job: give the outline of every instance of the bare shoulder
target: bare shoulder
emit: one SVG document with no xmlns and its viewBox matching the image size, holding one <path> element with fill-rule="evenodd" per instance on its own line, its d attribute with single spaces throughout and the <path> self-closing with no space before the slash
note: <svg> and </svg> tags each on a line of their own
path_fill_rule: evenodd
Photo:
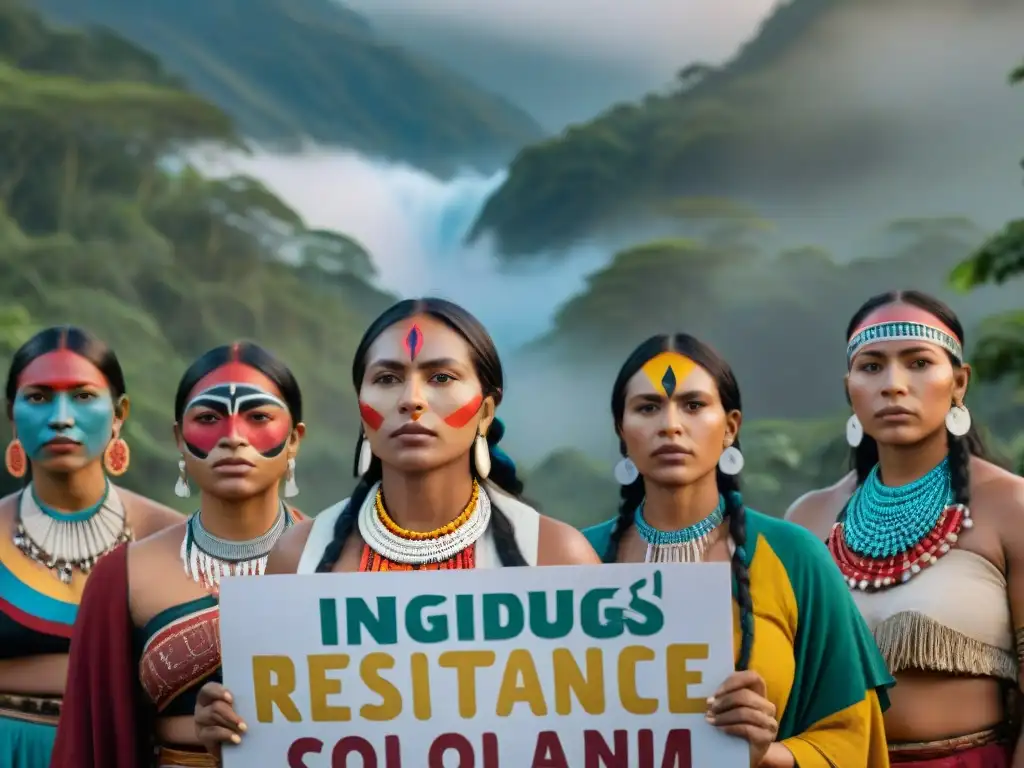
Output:
<svg viewBox="0 0 1024 768">
<path fill-rule="evenodd" d="M 856 474 L 851 471 L 834 484 L 825 488 L 813 490 L 806 493 L 793 502 L 785 514 L 785 519 L 810 530 L 822 538 L 827 534 L 842 508 L 856 487 Z"/>
<path fill-rule="evenodd" d="M 268 558 L 266 572 L 270 574 L 292 574 L 296 573 L 306 544 L 311 532 L 314 520 L 313 518 L 306 518 L 296 523 L 286 530 L 277 541 Z"/>
<path fill-rule="evenodd" d="M 566 523 L 541 514 L 539 526 L 538 565 L 601 564 L 601 560 L 585 536 L 577 529 Z"/>
<path fill-rule="evenodd" d="M 117 486 L 117 492 L 125 506 L 129 516 L 129 520 L 137 540 L 145 538 L 159 531 L 183 523 L 184 517 L 180 512 L 134 492 L 125 489 Z"/>
<path fill-rule="evenodd" d="M 1024 521 L 1024 478 L 985 460 L 974 457 L 971 463 L 971 487 L 972 511 L 991 516 L 995 520 L 1002 521 L 1005 525 L 1006 530 L 1021 531 L 1016 535 L 1024 540 L 1024 530 L 1021 525 Z"/>
<path fill-rule="evenodd" d="M 9 519 L 13 519 L 15 512 L 18 495 L 18 493 L 16 492 L 0 498 L 0 521 Z"/>
</svg>

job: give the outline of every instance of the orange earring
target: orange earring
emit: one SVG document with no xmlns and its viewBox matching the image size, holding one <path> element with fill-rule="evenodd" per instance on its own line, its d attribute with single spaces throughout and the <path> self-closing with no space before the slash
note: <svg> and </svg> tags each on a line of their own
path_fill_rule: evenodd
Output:
<svg viewBox="0 0 1024 768">
<path fill-rule="evenodd" d="M 118 477 L 124 474 L 128 469 L 130 462 L 130 450 L 126 441 L 119 436 L 109 442 L 103 454 L 103 461 L 106 472 L 111 476 Z"/>
<path fill-rule="evenodd" d="M 5 452 L 5 465 L 7 470 L 10 475 L 16 478 L 20 478 L 24 477 L 27 471 L 27 462 L 25 453 L 22 444 L 15 436 L 8 445 Z"/>
</svg>

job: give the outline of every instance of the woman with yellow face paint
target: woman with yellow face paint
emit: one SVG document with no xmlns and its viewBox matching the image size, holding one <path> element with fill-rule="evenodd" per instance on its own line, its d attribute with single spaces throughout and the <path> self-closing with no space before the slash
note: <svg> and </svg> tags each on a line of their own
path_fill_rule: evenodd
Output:
<svg viewBox="0 0 1024 768">
<path fill-rule="evenodd" d="M 293 573 L 492 568 L 535 565 L 598 564 L 599 560 L 581 533 L 567 524 L 542 516 L 518 497 L 523 487 L 512 460 L 496 446 L 505 429 L 495 417 L 504 389 L 503 371 L 495 345 L 479 321 L 461 307 L 440 299 L 403 300 L 386 311 L 367 329 L 354 357 L 352 374 L 363 426 L 356 452 L 356 475 L 360 480 L 350 497 L 284 534 L 271 556 L 267 573 Z M 246 730 L 231 707 L 231 697 L 221 684 L 210 683 L 201 690 L 195 716 L 200 738 L 210 751 L 218 755 L 222 743 L 238 743 Z"/>
<path fill-rule="evenodd" d="M 605 562 L 672 562 L 731 561 L 734 580 L 736 670 L 709 701 L 707 720 L 726 732 L 749 741 L 751 768 L 884 768 L 889 765 L 881 715 L 891 678 L 824 545 L 800 528 L 745 508 L 737 479 L 744 464 L 739 441 L 742 411 L 739 389 L 730 367 L 712 350 L 689 335 L 654 336 L 639 346 L 624 364 L 613 387 L 612 410 L 623 456 L 614 473 L 623 490 L 619 517 L 584 532 Z"/>
<path fill-rule="evenodd" d="M 127 472 L 131 455 L 123 431 L 129 408 L 124 376 L 116 356 L 104 343 L 77 327 L 55 327 L 41 331 L 14 353 L 8 373 L 5 396 L 14 434 L 4 453 L 7 473 L 27 481 L 21 491 L 0 501 L 0 767 L 48 768 L 65 687 L 71 634 L 85 582 L 94 565 L 122 543 L 172 525 L 183 518 L 175 511 L 113 485 L 109 479 Z"/>
</svg>

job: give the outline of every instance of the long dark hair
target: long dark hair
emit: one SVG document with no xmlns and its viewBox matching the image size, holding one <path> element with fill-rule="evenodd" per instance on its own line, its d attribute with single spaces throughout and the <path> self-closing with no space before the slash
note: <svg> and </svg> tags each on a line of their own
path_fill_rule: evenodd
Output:
<svg viewBox="0 0 1024 768">
<path fill-rule="evenodd" d="M 443 323 L 461 336 L 470 346 L 473 365 L 481 384 L 483 397 L 493 397 L 496 405 L 501 403 L 504 385 L 503 368 L 494 342 L 481 323 L 467 310 L 449 301 L 437 298 L 405 299 L 387 309 L 372 323 L 363 336 L 355 353 L 352 368 L 353 385 L 358 393 L 365 373 L 367 355 L 371 346 L 383 332 L 397 323 L 418 315 L 429 316 Z M 328 545 L 317 568 L 318 572 L 330 572 L 340 556 L 345 542 L 354 528 L 358 513 L 370 490 L 382 477 L 382 462 L 374 455 L 368 470 L 360 479 L 344 509 L 337 519 L 332 540 Z M 520 498 L 523 488 L 514 464 L 497 446 L 504 433 L 504 426 L 496 418 L 487 436 L 492 465 L 488 479 L 513 497 Z M 497 505 L 492 504 L 491 524 L 497 553 L 502 566 L 525 566 L 527 562 L 518 545 L 511 522 Z M 356 444 L 356 456 L 364 436 L 361 431 Z"/>
<path fill-rule="evenodd" d="M 246 365 L 263 374 L 277 386 L 295 424 L 301 423 L 303 406 L 301 391 L 295 376 L 289 368 L 270 352 L 254 343 L 242 341 L 227 345 L 219 346 L 206 352 L 193 362 L 180 379 L 174 401 L 174 420 L 180 424 L 191 392 L 202 379 L 215 370 L 228 363 L 235 362 Z"/>
<path fill-rule="evenodd" d="M 926 311 L 951 330 L 964 348 L 966 343 L 963 325 L 950 307 L 933 297 L 917 291 L 892 291 L 871 297 L 855 313 L 848 324 L 846 336 L 848 340 L 869 314 L 880 307 L 896 303 L 905 303 Z M 947 431 L 948 453 L 954 502 L 968 506 L 970 499 L 970 459 L 972 455 L 989 461 L 989 454 L 982 438 L 972 422 L 971 429 L 962 437 L 957 437 Z M 856 473 L 857 485 L 861 485 L 880 459 L 876 440 L 865 433 L 860 444 L 851 450 L 850 466 Z M 960 368 L 962 363 L 946 352 L 954 368 Z"/>
<path fill-rule="evenodd" d="M 624 414 L 627 386 L 631 378 L 650 360 L 663 352 L 674 351 L 696 362 L 715 380 L 724 411 L 742 411 L 742 401 L 737 381 L 729 364 L 713 349 L 688 334 L 654 335 L 638 346 L 622 366 L 613 386 L 611 405 L 616 431 L 620 433 Z M 729 533 L 735 547 L 731 562 L 739 608 L 742 637 L 737 670 L 748 668 L 754 635 L 753 608 L 747 559 L 746 509 L 742 498 L 738 476 L 727 475 L 716 468 L 716 479 L 718 490 L 725 500 L 725 514 L 729 522 Z M 622 487 L 618 518 L 612 533 L 609 549 L 604 558 L 607 563 L 615 562 L 622 537 L 633 523 L 635 512 L 646 496 L 642 475 L 634 483 Z M 626 456 L 626 446 L 620 437 L 620 452 Z M 733 445 L 737 450 L 741 449 L 738 436 Z"/>
<path fill-rule="evenodd" d="M 116 409 L 119 400 L 126 394 L 126 384 L 122 368 L 116 355 L 108 345 L 90 332 L 79 327 L 65 325 L 51 327 L 41 330 L 24 343 L 13 355 L 9 367 L 5 389 L 8 418 L 12 418 L 12 410 L 18 387 L 18 380 L 26 368 L 39 357 L 60 350 L 68 350 L 89 361 L 101 372 L 106 380 Z M 30 463 L 23 480 L 26 484 L 32 480 Z"/>
</svg>

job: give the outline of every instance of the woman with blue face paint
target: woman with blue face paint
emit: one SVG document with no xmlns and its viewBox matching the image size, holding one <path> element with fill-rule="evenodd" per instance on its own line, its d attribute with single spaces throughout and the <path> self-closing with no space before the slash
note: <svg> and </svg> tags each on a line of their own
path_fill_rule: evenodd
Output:
<svg viewBox="0 0 1024 768">
<path fill-rule="evenodd" d="M 175 511 L 112 485 L 107 476 L 120 476 L 129 468 L 130 452 L 121 432 L 129 410 L 123 374 L 115 354 L 102 342 L 77 327 L 55 327 L 38 332 L 13 355 L 6 384 L 7 411 L 12 423 L 12 438 L 5 451 L 5 467 L 12 476 L 26 480 L 22 491 L 0 500 L 0 768 L 48 768 L 65 686 L 71 631 L 86 578 L 98 560 L 124 542 L 153 533 L 182 519 Z"/>
</svg>

